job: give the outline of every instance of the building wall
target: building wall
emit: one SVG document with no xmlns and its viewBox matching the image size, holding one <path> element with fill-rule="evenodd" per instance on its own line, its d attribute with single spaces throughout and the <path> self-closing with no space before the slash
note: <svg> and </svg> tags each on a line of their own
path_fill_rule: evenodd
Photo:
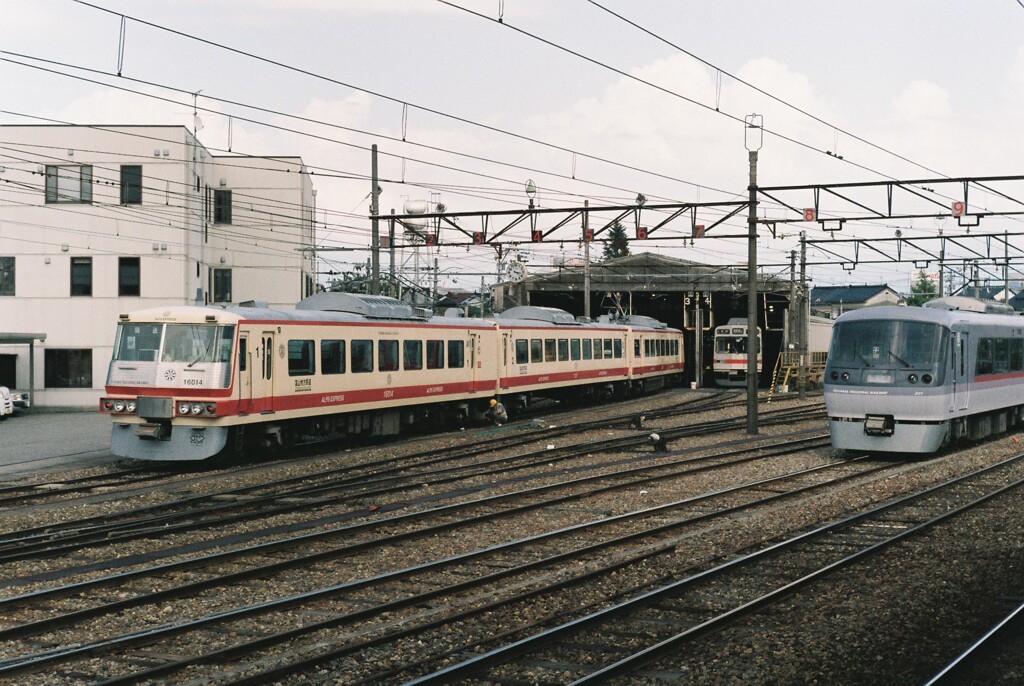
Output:
<svg viewBox="0 0 1024 686">
<path fill-rule="evenodd" d="M 0 295 L 0 332 L 46 332 L 46 342 L 36 345 L 34 405 L 38 407 L 95 407 L 104 385 L 118 314 L 140 308 L 212 302 L 211 279 L 217 269 L 231 269 L 230 301 L 265 300 L 273 306 L 291 308 L 312 282 L 312 185 L 299 158 L 214 157 L 184 127 L 1 126 L 4 143 L 0 155 L 0 257 L 14 257 L 14 295 Z M 91 202 L 46 202 L 47 166 L 81 167 L 92 166 Z M 92 351 L 88 368 L 91 381 L 85 388 L 56 388 L 47 381 L 47 361 L 63 363 L 80 350 Z M 119 295 L 119 261 L 120 257 L 139 259 L 139 295 Z M 122 204 L 122 165 L 141 166 L 141 203 Z M 72 295 L 72 265 L 77 257 L 91 260 L 91 294 Z M 28 387 L 28 346 L 0 346 L 0 354 L 17 354 L 18 388 Z M 231 191 L 231 223 L 213 221 L 215 191 Z"/>
</svg>

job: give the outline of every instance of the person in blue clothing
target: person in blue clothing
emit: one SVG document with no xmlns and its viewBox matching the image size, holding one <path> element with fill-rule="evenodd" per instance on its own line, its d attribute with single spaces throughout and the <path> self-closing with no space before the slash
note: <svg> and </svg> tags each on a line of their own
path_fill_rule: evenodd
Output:
<svg viewBox="0 0 1024 686">
<path fill-rule="evenodd" d="M 503 405 L 496 399 L 491 399 L 489 410 L 485 413 L 485 417 L 491 421 L 496 426 L 500 426 L 506 422 L 508 418 L 507 412 Z"/>
</svg>

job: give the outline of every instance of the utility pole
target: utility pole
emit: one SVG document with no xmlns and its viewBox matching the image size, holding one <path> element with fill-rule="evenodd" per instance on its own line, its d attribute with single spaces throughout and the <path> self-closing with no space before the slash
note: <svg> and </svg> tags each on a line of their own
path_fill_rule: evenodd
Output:
<svg viewBox="0 0 1024 686">
<path fill-rule="evenodd" d="M 758 435 L 758 383 L 757 362 L 759 354 L 759 346 L 757 310 L 757 171 L 758 151 L 762 144 L 762 133 L 763 119 L 762 115 L 752 114 L 745 117 L 745 144 L 748 151 L 749 171 L 748 253 L 747 324 L 748 331 L 747 340 L 747 434 Z"/>
<path fill-rule="evenodd" d="M 789 292 L 788 331 L 786 351 L 783 355 L 788 355 L 789 359 L 785 361 L 787 366 L 792 364 L 793 356 L 798 353 L 798 348 L 800 339 L 800 335 L 798 327 L 798 317 L 796 259 L 796 250 L 790 251 L 790 287 Z"/>
<path fill-rule="evenodd" d="M 389 222 L 388 233 L 389 267 L 389 295 L 393 297 L 400 297 L 396 288 L 397 280 L 396 278 L 395 261 L 396 256 L 395 251 L 395 211 L 392 207 L 391 212 L 392 217 Z"/>
<path fill-rule="evenodd" d="M 807 375 L 806 368 L 809 343 L 809 330 L 810 326 L 809 319 L 810 314 L 809 301 L 809 294 L 807 289 L 806 270 L 806 232 L 800 232 L 801 253 L 799 300 L 800 305 L 799 314 L 800 341 L 799 339 L 800 361 L 798 369 L 798 398 L 803 401 L 806 396 Z"/>
<path fill-rule="evenodd" d="M 584 316 L 588 321 L 591 316 L 591 306 L 590 302 L 591 298 L 590 269 L 590 241 L 587 240 L 588 218 L 588 213 L 586 209 L 589 204 L 589 200 L 584 200 L 583 225 L 582 223 L 584 243 L 584 290 L 583 294 L 584 300 Z"/>
<path fill-rule="evenodd" d="M 380 253 L 379 229 L 378 212 L 379 191 L 378 182 L 378 168 L 377 145 L 373 144 L 371 148 L 371 256 L 372 266 L 371 273 L 370 294 L 375 295 L 380 295 Z"/>
</svg>

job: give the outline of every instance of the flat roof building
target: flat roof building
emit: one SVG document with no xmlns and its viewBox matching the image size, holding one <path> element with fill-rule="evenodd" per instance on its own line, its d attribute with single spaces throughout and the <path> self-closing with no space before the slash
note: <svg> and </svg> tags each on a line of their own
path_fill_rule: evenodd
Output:
<svg viewBox="0 0 1024 686">
<path fill-rule="evenodd" d="M 95 407 L 103 389 L 118 314 L 140 308 L 262 300 L 274 307 L 289 307 L 314 291 L 313 187 L 301 158 L 213 155 L 188 129 L 178 126 L 0 125 L 0 334 L 45 333 L 45 341 L 36 341 L 31 371 L 27 344 L 0 344 L 0 385 L 26 389 L 34 376 L 34 407 Z"/>
</svg>

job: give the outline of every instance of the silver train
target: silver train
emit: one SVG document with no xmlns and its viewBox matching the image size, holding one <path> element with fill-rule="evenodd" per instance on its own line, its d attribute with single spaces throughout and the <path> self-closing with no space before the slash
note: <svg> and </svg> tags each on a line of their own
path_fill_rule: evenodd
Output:
<svg viewBox="0 0 1024 686">
<path fill-rule="evenodd" d="M 931 301 L 923 307 L 870 307 L 846 313 L 836 320 L 824 377 L 824 391 L 832 444 L 838 449 L 906 453 L 931 453 L 959 439 L 979 440 L 1018 424 L 1024 417 L 1024 320 L 1004 304 L 950 296 Z"/>
</svg>

